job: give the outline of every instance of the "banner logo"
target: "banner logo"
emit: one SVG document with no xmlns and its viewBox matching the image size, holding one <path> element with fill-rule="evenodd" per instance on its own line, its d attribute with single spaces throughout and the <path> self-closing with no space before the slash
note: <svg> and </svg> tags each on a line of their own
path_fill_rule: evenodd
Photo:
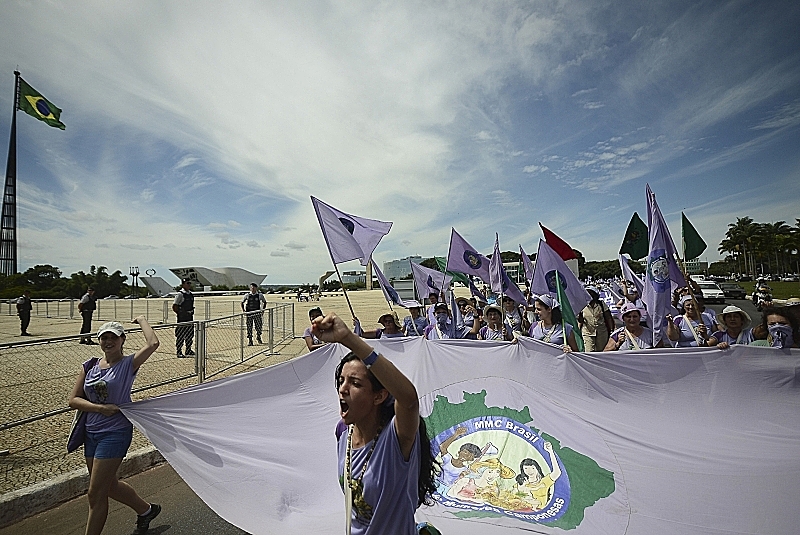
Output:
<svg viewBox="0 0 800 535">
<path fill-rule="evenodd" d="M 648 256 L 647 271 L 648 279 L 657 293 L 662 293 L 666 291 L 670 288 L 669 263 L 664 249 L 656 249 Z"/>
<path fill-rule="evenodd" d="M 435 481 L 437 488 L 433 499 L 449 514 L 457 518 L 504 518 L 517 520 L 521 529 L 534 529 L 529 525 L 536 524 L 566 530 L 574 529 L 581 524 L 588 509 L 615 492 L 614 473 L 598 465 L 592 457 L 562 445 L 558 438 L 535 428 L 529 407 L 534 407 L 549 421 L 568 420 L 573 432 L 580 428 L 579 434 L 592 451 L 601 452 L 606 446 L 590 428 L 533 391 L 511 390 L 525 397 L 514 402 L 507 397 L 509 385 L 486 378 L 480 378 L 483 388 L 473 394 L 455 384 L 423 397 L 421 404 L 432 402 L 432 412 L 425 418 L 427 429 L 431 436 L 431 452 L 440 464 L 441 470 Z M 609 527 L 619 525 L 620 530 L 610 529 L 607 533 L 622 534 L 627 523 L 623 512 L 620 518 L 609 522 Z M 515 406 L 491 406 L 486 403 L 487 396 L 506 400 Z"/>
<path fill-rule="evenodd" d="M 466 250 L 463 254 L 463 258 L 466 263 L 470 268 L 474 270 L 478 270 L 482 265 L 482 261 L 479 255 L 475 251 Z"/>
<path fill-rule="evenodd" d="M 431 446 L 441 459 L 442 471 L 438 480 L 437 501 L 446 506 L 465 510 L 490 511 L 532 522 L 547 523 L 558 519 L 567 511 L 570 501 L 570 485 L 567 473 L 554 451 L 551 443 L 544 440 L 527 426 L 510 418 L 486 416 L 465 421 L 436 436 Z"/>
</svg>

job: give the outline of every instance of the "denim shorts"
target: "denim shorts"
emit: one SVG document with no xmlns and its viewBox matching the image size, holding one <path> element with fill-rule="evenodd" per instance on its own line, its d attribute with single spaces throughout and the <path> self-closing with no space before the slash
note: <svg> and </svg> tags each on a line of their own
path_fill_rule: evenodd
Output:
<svg viewBox="0 0 800 535">
<path fill-rule="evenodd" d="M 86 432 L 84 447 L 85 457 L 91 457 L 97 459 L 109 459 L 124 458 L 131 444 L 132 440 L 133 426 L 129 428 L 97 433 Z"/>
</svg>

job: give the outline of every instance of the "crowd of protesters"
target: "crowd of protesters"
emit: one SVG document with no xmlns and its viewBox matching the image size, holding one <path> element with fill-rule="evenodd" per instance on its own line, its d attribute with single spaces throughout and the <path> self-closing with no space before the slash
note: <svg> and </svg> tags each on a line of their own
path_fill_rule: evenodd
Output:
<svg viewBox="0 0 800 535">
<path fill-rule="evenodd" d="M 662 339 L 656 340 L 651 319 L 635 285 L 629 281 L 620 281 L 613 292 L 607 281 L 601 285 L 585 287 L 592 300 L 577 315 L 577 327 L 564 320 L 560 303 L 551 295 L 531 296 L 527 303 L 518 303 L 506 296 L 491 297 L 488 302 L 482 296 L 460 297 L 450 302 L 449 291 L 441 295 L 432 292 L 427 306 L 414 301 L 402 319 L 395 310 L 384 313 L 376 320 L 380 327 L 365 331 L 357 317 L 353 319 L 354 332 L 366 339 L 421 336 L 429 340 L 448 339 L 467 339 L 515 342 L 521 335 L 560 347 L 564 352 L 579 351 L 578 334 L 585 352 L 620 351 L 670 347 L 716 347 L 724 350 L 737 343 L 779 347 L 799 347 L 800 303 L 790 303 L 784 307 L 770 306 L 763 309 L 761 322 L 755 326 L 749 314 L 735 305 L 726 306 L 719 316 L 711 309 L 705 307 L 699 287 L 692 280 L 689 286 L 675 290 L 672 304 L 678 314 L 667 314 L 662 330 Z M 310 351 L 325 344 L 314 337 L 309 327 L 303 335 Z M 310 322 L 323 313 L 318 306 L 309 311 Z"/>
</svg>

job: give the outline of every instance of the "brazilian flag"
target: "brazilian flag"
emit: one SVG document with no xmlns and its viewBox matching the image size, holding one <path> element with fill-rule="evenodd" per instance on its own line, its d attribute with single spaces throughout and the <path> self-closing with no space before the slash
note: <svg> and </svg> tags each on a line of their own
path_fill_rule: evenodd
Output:
<svg viewBox="0 0 800 535">
<path fill-rule="evenodd" d="M 65 126 L 60 120 L 61 110 L 53 104 L 21 78 L 19 78 L 19 86 L 18 109 L 19 109 L 51 126 L 64 130 Z"/>
</svg>

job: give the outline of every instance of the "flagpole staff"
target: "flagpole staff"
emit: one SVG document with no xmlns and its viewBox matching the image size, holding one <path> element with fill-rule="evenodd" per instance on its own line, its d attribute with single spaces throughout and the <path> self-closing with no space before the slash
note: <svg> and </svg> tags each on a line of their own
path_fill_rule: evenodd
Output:
<svg viewBox="0 0 800 535">
<path fill-rule="evenodd" d="M 337 265 L 333 260 L 332 254 L 331 256 L 332 262 L 338 277 L 342 290 L 350 311 L 354 320 L 356 317 L 353 308 L 346 290 L 340 273 Z"/>
</svg>

